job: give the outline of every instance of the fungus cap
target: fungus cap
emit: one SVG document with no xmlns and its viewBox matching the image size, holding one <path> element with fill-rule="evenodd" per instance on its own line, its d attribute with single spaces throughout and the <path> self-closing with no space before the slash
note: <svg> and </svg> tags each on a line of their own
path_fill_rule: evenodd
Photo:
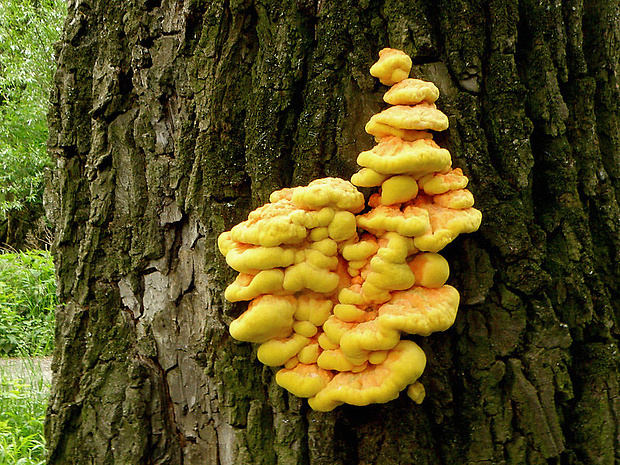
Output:
<svg viewBox="0 0 620 465">
<path fill-rule="evenodd" d="M 336 256 L 338 252 L 338 245 L 336 241 L 327 237 L 320 240 L 309 243 L 309 249 L 318 251 L 327 256 Z M 353 217 L 354 222 L 356 217 Z"/>
<path fill-rule="evenodd" d="M 409 264 L 409 266 L 415 277 L 415 285 L 430 288 L 439 288 L 445 284 L 449 276 L 449 265 L 446 259 L 438 253 L 418 253 Z"/>
<path fill-rule="evenodd" d="M 418 196 L 414 205 L 406 207 L 405 211 L 416 208 L 425 210 L 429 216 L 430 228 L 426 230 L 423 234 L 419 235 L 414 238 L 414 244 L 420 251 L 437 252 L 454 240 L 460 233 L 471 233 L 477 231 L 481 223 L 482 216 L 481 212 L 474 208 L 469 208 L 458 210 L 443 207 L 430 203 L 429 199 Z"/>
<path fill-rule="evenodd" d="M 334 209 L 327 207 L 315 210 L 305 210 L 301 208 L 290 213 L 290 218 L 293 223 L 304 227 L 308 229 L 311 229 L 328 226 L 333 219 L 335 214 Z"/>
<path fill-rule="evenodd" d="M 360 212 L 365 207 L 365 201 L 363 195 L 348 181 L 338 178 L 322 178 L 310 182 L 307 186 L 295 188 L 291 196 L 291 200 L 295 206 L 308 210 L 318 210 L 324 207 L 330 207 L 339 210 L 345 210 L 354 213 Z"/>
<path fill-rule="evenodd" d="M 387 261 L 394 263 L 403 263 L 406 261 L 407 257 L 417 251 L 412 238 L 404 236 L 396 232 L 388 232 L 378 238 L 380 247 L 377 251 L 377 256 Z"/>
<path fill-rule="evenodd" d="M 330 238 L 337 242 L 342 242 L 352 238 L 356 235 L 357 230 L 356 223 L 356 219 L 354 214 L 348 211 L 340 211 L 335 214 L 333 219 L 328 226 L 328 233 Z"/>
<path fill-rule="evenodd" d="M 413 177 L 405 175 L 397 175 L 389 178 L 381 185 L 381 199 L 380 201 L 382 205 L 390 205 L 404 203 L 409 201 L 415 198 L 418 192 L 418 186 L 416 181 Z"/>
<path fill-rule="evenodd" d="M 359 187 L 373 187 L 380 186 L 388 177 L 387 175 L 381 174 L 374 170 L 369 168 L 363 168 L 351 177 L 351 183 Z"/>
<path fill-rule="evenodd" d="M 263 295 L 252 300 L 249 305 L 247 310 L 230 324 L 229 331 L 232 337 L 237 340 L 250 342 L 261 343 L 265 342 L 271 339 L 275 339 L 288 337 L 292 332 L 294 322 L 293 318 L 296 308 L 296 302 L 294 297 L 288 296 Z"/>
<path fill-rule="evenodd" d="M 358 324 L 341 336 L 340 341 L 340 346 L 344 354 L 350 359 L 359 362 L 368 358 L 371 352 L 378 351 L 388 351 L 394 348 L 400 342 L 400 332 L 393 328 L 383 327 L 379 324 L 379 320 L 375 319 Z"/>
<path fill-rule="evenodd" d="M 384 362 L 388 356 L 389 352 L 388 350 L 381 350 L 377 351 L 373 351 L 368 354 L 368 362 L 374 365 L 376 365 Z"/>
<path fill-rule="evenodd" d="M 283 290 L 283 286 L 285 275 L 281 269 L 271 269 L 267 270 L 262 270 L 255 275 L 241 273 L 225 290 L 225 298 L 232 302 L 251 300 L 261 295 L 274 293 Z"/>
<path fill-rule="evenodd" d="M 295 257 L 295 248 L 277 246 L 275 247 L 267 247 L 244 244 L 233 242 L 233 245 L 229 247 L 226 256 L 226 262 L 230 267 L 239 272 L 249 274 L 256 274 L 260 270 L 267 270 L 269 269 L 288 266 L 294 263 Z"/>
<path fill-rule="evenodd" d="M 318 242 L 325 239 L 329 238 L 329 234 L 328 229 L 327 227 L 318 227 L 310 230 L 309 238 L 311 242 Z"/>
<path fill-rule="evenodd" d="M 409 398 L 413 400 L 417 404 L 421 404 L 424 399 L 426 394 L 424 386 L 418 381 L 408 386 L 407 390 L 407 394 Z"/>
<path fill-rule="evenodd" d="M 423 138 L 409 142 L 397 137 L 386 137 L 372 149 L 359 154 L 357 160 L 358 164 L 373 170 L 379 174 L 392 175 L 418 173 L 422 175 L 448 169 L 451 165 L 451 157 L 449 151 L 440 147 L 431 138 Z"/>
<path fill-rule="evenodd" d="M 325 333 L 323 333 L 318 336 L 317 340 L 321 349 L 326 350 L 331 350 L 336 349 L 340 346 L 338 344 L 331 341 Z"/>
<path fill-rule="evenodd" d="M 341 289 L 338 297 L 339 303 L 343 304 L 347 304 L 354 305 L 362 307 L 366 304 L 361 289 L 361 284 L 357 283 L 350 285 L 350 287 Z M 365 311 L 365 308 L 361 309 Z"/>
<path fill-rule="evenodd" d="M 257 245 L 268 247 L 274 247 L 283 244 L 298 244 L 304 240 L 308 233 L 305 227 L 293 222 L 290 215 L 299 209 L 289 201 L 283 200 L 274 203 L 270 203 L 258 208 L 249 214 L 247 220 L 233 227 L 230 232 L 230 237 L 233 241 L 241 243 Z"/>
<path fill-rule="evenodd" d="M 400 128 L 396 127 L 380 122 L 372 118 L 365 126 L 365 132 L 373 136 L 377 142 L 381 142 L 382 139 L 388 137 L 397 137 L 405 141 L 415 141 L 426 137 L 427 132 L 425 131 Z"/>
<path fill-rule="evenodd" d="M 390 86 L 407 78 L 410 72 L 412 65 L 412 59 L 406 54 L 399 50 L 388 48 L 384 48 L 379 53 L 379 59 L 370 69 L 370 74 L 379 79 L 382 84 Z"/>
<path fill-rule="evenodd" d="M 287 361 L 296 356 L 301 349 L 310 343 L 310 339 L 294 332 L 291 337 L 278 339 L 271 339 L 260 345 L 257 351 L 257 358 L 264 364 L 268 366 L 277 366 L 284 365 Z"/>
<path fill-rule="evenodd" d="M 296 321 L 292 324 L 292 328 L 295 333 L 301 335 L 305 337 L 311 338 L 317 334 L 318 328 L 310 322 L 305 320 L 303 321 Z"/>
<path fill-rule="evenodd" d="M 408 290 L 393 293 L 391 300 L 379 307 L 377 321 L 381 328 L 385 330 L 391 329 L 408 333 L 427 336 L 434 332 L 447 330 L 455 321 L 459 303 L 459 292 L 451 286 L 445 285 L 439 288 L 433 289 L 415 286 Z"/>
<path fill-rule="evenodd" d="M 232 240 L 230 231 L 225 231 L 218 236 L 218 248 L 225 257 L 233 247 L 234 248 L 238 243 Z"/>
<path fill-rule="evenodd" d="M 349 261 L 361 260 L 366 259 L 375 254 L 379 246 L 378 245 L 376 239 L 372 236 L 367 234 L 362 236 L 358 242 L 352 244 L 348 244 L 343 247 L 341 253 L 344 258 Z"/>
<path fill-rule="evenodd" d="M 423 102 L 433 103 L 438 99 L 440 92 L 434 83 L 417 79 L 409 78 L 399 82 L 394 85 L 385 93 L 383 98 L 386 103 L 393 105 L 414 105 Z"/>
<path fill-rule="evenodd" d="M 319 250 L 308 247 L 303 250 L 297 251 L 295 263 L 297 264 L 304 261 L 317 268 L 331 270 L 335 270 L 339 262 L 337 256 L 333 255 L 327 255 Z"/>
<path fill-rule="evenodd" d="M 308 321 L 318 327 L 322 326 L 327 319 L 331 314 L 333 306 L 333 301 L 317 293 L 305 292 L 297 297 L 297 301 L 296 310 L 294 314 L 294 318 L 299 321 Z"/>
<path fill-rule="evenodd" d="M 376 287 L 390 291 L 395 290 L 402 290 L 410 288 L 415 283 L 415 278 L 410 268 L 407 263 L 396 263 L 385 260 L 379 256 L 374 256 L 370 262 L 370 273 L 366 276 L 366 280 L 362 285 L 362 289 L 365 295 L 365 285 L 369 283 Z"/>
<path fill-rule="evenodd" d="M 346 322 L 342 320 L 335 315 L 331 315 L 325 322 L 323 326 L 323 330 L 325 335 L 329 340 L 333 344 L 339 345 L 341 337 L 350 330 L 356 326 L 356 322 Z"/>
<path fill-rule="evenodd" d="M 446 172 L 431 173 L 424 176 L 418 180 L 419 186 L 426 194 L 433 195 L 442 194 L 452 190 L 463 189 L 468 185 L 468 179 L 459 167 Z"/>
<path fill-rule="evenodd" d="M 299 363 L 304 364 L 315 364 L 322 350 L 315 338 L 314 340 L 300 350 L 297 356 Z"/>
<path fill-rule="evenodd" d="M 448 117 L 442 112 L 436 108 L 435 104 L 431 104 L 426 102 L 422 102 L 414 106 L 398 105 L 390 107 L 377 114 L 373 115 L 368 123 L 374 122 L 396 128 L 411 130 L 427 130 L 442 131 L 447 129 L 449 125 Z"/>
<path fill-rule="evenodd" d="M 428 212 L 422 209 L 415 210 L 414 207 L 407 207 L 404 212 L 394 206 L 388 206 L 380 205 L 364 215 L 357 216 L 357 221 L 358 227 L 362 228 L 376 235 L 380 235 L 387 231 L 397 232 L 402 235 L 407 237 L 411 237 L 423 234 L 430 229 L 430 224 Z"/>
<path fill-rule="evenodd" d="M 466 189 L 459 189 L 457 190 L 449 191 L 443 194 L 433 195 L 433 203 L 439 206 L 452 209 L 464 209 L 472 207 L 474 204 L 474 198 L 472 193 Z"/>
<path fill-rule="evenodd" d="M 302 262 L 288 267 L 285 270 L 282 284 L 282 288 L 290 292 L 298 292 L 307 289 L 320 293 L 330 293 L 336 289 L 340 280 L 338 274 L 328 268 L 321 268 L 313 265 L 307 261 Z"/>
<path fill-rule="evenodd" d="M 298 397 L 305 398 L 312 397 L 322 390 L 331 380 L 333 377 L 332 373 L 319 367 L 315 364 L 306 364 L 300 363 L 291 369 L 281 369 L 276 374 L 276 381 L 278 385 L 284 388 L 293 394 Z"/>
<path fill-rule="evenodd" d="M 334 315 L 341 320 L 347 322 L 355 322 L 364 321 L 366 317 L 366 312 L 361 308 L 353 304 L 338 303 L 334 307 Z"/>
<path fill-rule="evenodd" d="M 362 285 L 362 289 L 365 300 L 369 303 L 376 304 L 380 304 L 386 302 L 391 298 L 390 293 L 391 289 L 387 289 L 376 285 L 371 281 L 365 280 Z"/>
<path fill-rule="evenodd" d="M 317 360 L 317 365 L 321 368 L 338 372 L 351 371 L 354 369 L 354 365 L 347 359 L 340 348 L 322 351 Z"/>
<path fill-rule="evenodd" d="M 358 373 L 347 372 L 336 374 L 332 380 L 320 391 L 313 397 L 309 398 L 309 404 L 314 410 L 323 411 L 330 411 L 344 403 L 361 406 L 373 403 L 384 403 L 397 398 L 400 392 L 418 379 L 424 370 L 426 362 L 425 354 L 419 346 L 411 341 L 401 341 L 389 354 L 383 363 L 375 365 L 368 365 L 366 369 Z"/>
</svg>

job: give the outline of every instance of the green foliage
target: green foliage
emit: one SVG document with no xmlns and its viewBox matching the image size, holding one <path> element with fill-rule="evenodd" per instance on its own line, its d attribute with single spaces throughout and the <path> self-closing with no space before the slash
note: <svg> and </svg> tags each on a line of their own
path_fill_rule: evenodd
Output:
<svg viewBox="0 0 620 465">
<path fill-rule="evenodd" d="M 60 35 L 63 19 L 66 13 L 66 2 L 62 0 L 0 0 L 0 219 L 4 218 L 9 210 L 22 208 L 29 202 L 41 202 L 44 172 L 51 162 L 46 152 L 46 141 L 48 134 L 46 120 L 50 88 L 54 67 L 53 45 Z"/>
<path fill-rule="evenodd" d="M 38 250 L 32 250 L 27 252 L 8 253 L 0 254 L 0 355 L 8 356 L 23 355 L 45 355 L 50 353 L 53 347 L 54 323 L 55 308 L 57 304 L 54 268 L 49 252 Z"/>
<path fill-rule="evenodd" d="M 16 374 L 13 370 L 0 365 L 0 465 L 12 465 L 16 464 L 31 465 L 45 463 L 45 445 L 43 433 L 43 425 L 49 390 L 49 385 L 45 380 L 40 367 L 30 364 L 27 373 Z"/>
</svg>

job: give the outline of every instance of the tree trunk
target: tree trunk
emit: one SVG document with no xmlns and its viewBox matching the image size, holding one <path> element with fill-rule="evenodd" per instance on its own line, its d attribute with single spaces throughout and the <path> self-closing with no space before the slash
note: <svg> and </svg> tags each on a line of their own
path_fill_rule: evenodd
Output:
<svg viewBox="0 0 620 465">
<path fill-rule="evenodd" d="M 618 327 L 620 312 L 620 108 L 620 6 L 616 0 L 509 0 L 245 1 L 73 0 L 61 43 L 50 120 L 50 149 L 57 162 L 54 180 L 55 255 L 62 303 L 58 311 L 53 385 L 46 426 L 50 464 L 474 464 L 609 464 L 620 461 L 620 427 Z M 356 154 L 374 145 L 363 124 L 382 107 L 383 88 L 367 72 L 382 47 L 403 48 L 414 60 L 412 76 L 434 81 L 442 92 L 438 105 L 450 118 L 450 128 L 440 141 L 467 175 L 484 221 L 478 233 L 460 238 L 443 251 L 452 267 L 451 283 L 461 292 L 461 306 L 454 328 L 421 341 L 429 361 L 421 379 L 428 394 L 421 406 L 403 396 L 390 403 L 365 407 L 345 406 L 320 414 L 276 385 L 273 370 L 257 362 L 252 344 L 235 342 L 226 327 L 244 308 L 224 302 L 223 289 L 235 277 L 217 250 L 216 236 L 242 220 L 274 190 L 325 176 L 348 178 L 356 169 Z"/>
</svg>

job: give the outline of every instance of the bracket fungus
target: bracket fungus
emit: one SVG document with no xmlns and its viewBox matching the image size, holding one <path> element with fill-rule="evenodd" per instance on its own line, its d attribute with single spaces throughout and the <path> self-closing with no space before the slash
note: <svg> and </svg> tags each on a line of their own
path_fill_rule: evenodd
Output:
<svg viewBox="0 0 620 465">
<path fill-rule="evenodd" d="M 287 188 L 271 193 L 270 202 L 250 213 L 248 219 L 220 235 L 218 245 L 228 264 L 240 274 L 224 293 L 229 301 L 251 301 L 246 311 L 229 325 L 233 338 L 259 344 L 257 359 L 269 366 L 283 366 L 276 374 L 276 382 L 296 396 L 307 398 L 311 408 L 327 412 L 342 404 L 363 405 L 388 402 L 405 390 L 413 401 L 421 403 L 426 392 L 419 380 L 427 362 L 423 350 L 405 335 L 426 336 L 449 328 L 455 319 L 459 302 L 458 290 L 446 284 L 449 274 L 448 263 L 438 252 L 460 234 L 476 231 L 481 224 L 481 213 L 473 207 L 473 196 L 466 188 L 468 180 L 459 168 L 453 168 L 449 151 L 435 143 L 431 131 L 447 130 L 449 118 L 434 106 L 440 92 L 433 83 L 407 78 L 411 68 L 411 59 L 401 51 L 384 49 L 370 73 L 392 87 L 383 98 L 391 106 L 371 118 L 365 130 L 376 138 L 376 146 L 358 155 L 359 172 L 349 181 L 336 178 L 318 179 L 303 187 Z M 356 187 L 373 187 L 377 192 L 366 201 Z"/>
</svg>

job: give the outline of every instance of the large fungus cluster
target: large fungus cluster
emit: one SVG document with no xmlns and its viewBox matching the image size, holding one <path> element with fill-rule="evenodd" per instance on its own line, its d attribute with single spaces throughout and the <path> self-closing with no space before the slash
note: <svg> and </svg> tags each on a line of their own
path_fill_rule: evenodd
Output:
<svg viewBox="0 0 620 465">
<path fill-rule="evenodd" d="M 417 381 L 425 368 L 426 355 L 414 341 L 400 338 L 404 334 L 426 335 L 449 328 L 455 319 L 460 297 L 456 289 L 445 284 L 449 274 L 448 263 L 438 252 L 460 234 L 478 230 L 482 214 L 473 208 L 474 198 L 466 188 L 468 181 L 460 169 L 451 167 L 451 153 L 435 144 L 431 131 L 442 131 L 448 128 L 448 119 L 434 104 L 440 93 L 433 83 L 408 78 L 412 60 L 401 51 L 384 49 L 370 73 L 391 87 L 383 99 L 391 106 L 370 119 L 365 130 L 376 138 L 377 146 L 358 155 L 359 170 L 349 182 L 338 178 L 318 179 L 303 187 L 289 188 L 271 193 L 270 202 L 252 212 L 246 220 L 219 236 L 219 247 L 229 265 L 240 273 L 224 295 L 230 301 L 251 301 L 246 311 L 229 326 L 233 338 L 260 344 L 256 355 L 263 364 L 282 367 L 276 374 L 276 382 L 296 396 L 307 398 L 313 410 L 328 411 L 343 403 L 361 405 L 391 401 L 403 390 L 418 404 L 424 397 L 424 387 Z M 378 188 L 366 205 L 364 197 L 354 186 Z"/>
</svg>

